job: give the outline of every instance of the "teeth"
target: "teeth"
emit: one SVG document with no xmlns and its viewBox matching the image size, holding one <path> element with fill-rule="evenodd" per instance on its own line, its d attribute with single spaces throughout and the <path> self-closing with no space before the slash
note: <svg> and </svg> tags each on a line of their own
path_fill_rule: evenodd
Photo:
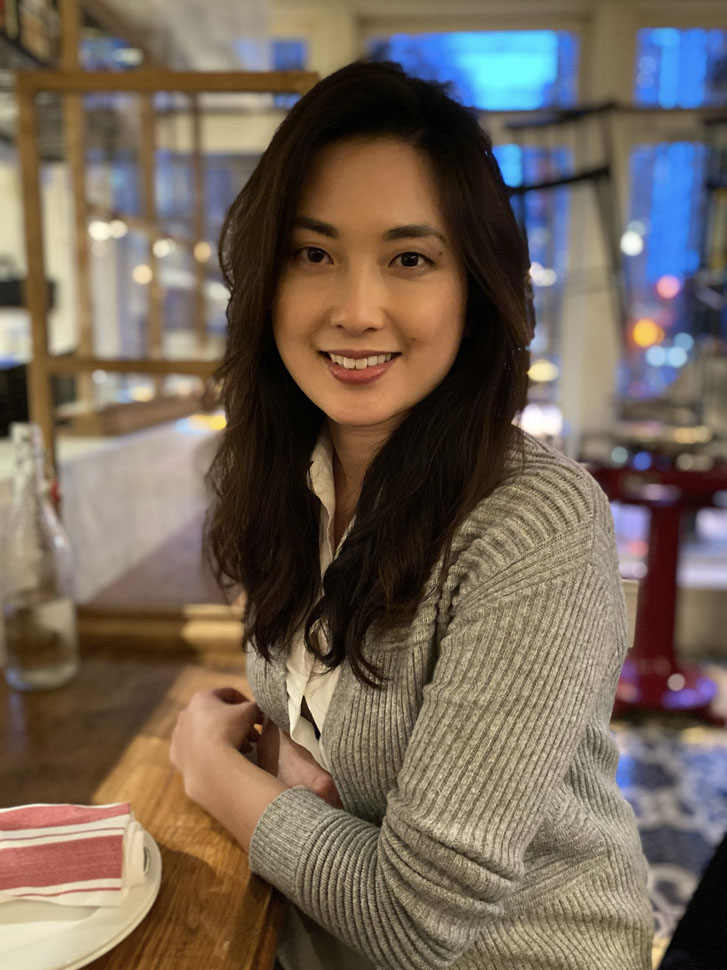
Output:
<svg viewBox="0 0 727 970">
<path fill-rule="evenodd" d="M 395 354 L 391 353 L 355 359 L 329 353 L 328 355 L 331 360 L 338 365 L 350 370 L 355 369 L 363 369 L 390 361 Z"/>
</svg>

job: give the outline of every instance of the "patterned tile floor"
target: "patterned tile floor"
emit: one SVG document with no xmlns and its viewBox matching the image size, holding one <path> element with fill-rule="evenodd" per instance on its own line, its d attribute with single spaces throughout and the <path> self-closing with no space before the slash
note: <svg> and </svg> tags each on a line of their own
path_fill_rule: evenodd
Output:
<svg viewBox="0 0 727 970">
<path fill-rule="evenodd" d="M 650 718 L 641 721 L 614 721 L 612 726 L 621 754 L 617 781 L 635 811 L 644 850 L 650 868 L 650 893 L 655 912 L 656 930 L 655 956 L 663 950 L 696 886 L 700 875 L 727 830 L 727 729 L 707 726 L 690 719 L 675 721 Z M 719 692 L 716 711 L 727 716 L 727 665 L 705 665 L 709 674 L 717 681 Z"/>
</svg>

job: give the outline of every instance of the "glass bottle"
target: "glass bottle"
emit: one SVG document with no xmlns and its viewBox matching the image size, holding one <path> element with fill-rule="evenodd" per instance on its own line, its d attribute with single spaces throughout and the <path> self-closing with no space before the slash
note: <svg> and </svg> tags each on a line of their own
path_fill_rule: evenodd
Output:
<svg viewBox="0 0 727 970">
<path fill-rule="evenodd" d="M 49 497 L 50 486 L 45 474 L 45 457 L 41 432 L 38 425 L 15 423 L 10 426 L 15 456 L 14 492 L 4 547 L 5 554 L 4 611 L 6 659 L 5 676 L 10 686 L 22 690 L 38 690 L 54 688 L 68 682 L 77 673 L 80 663 L 73 589 L 74 570 L 70 542 Z"/>
</svg>

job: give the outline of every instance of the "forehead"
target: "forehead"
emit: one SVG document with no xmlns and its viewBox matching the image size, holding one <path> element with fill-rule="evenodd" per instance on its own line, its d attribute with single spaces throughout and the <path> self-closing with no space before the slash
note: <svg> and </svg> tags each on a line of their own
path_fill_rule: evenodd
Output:
<svg viewBox="0 0 727 970">
<path fill-rule="evenodd" d="M 426 153 L 405 142 L 390 138 L 365 139 L 355 138 L 325 146 L 316 154 L 304 181 L 296 213 L 332 222 L 349 218 L 386 219 L 387 223 L 434 221 L 443 229 L 444 220 L 437 181 L 431 161 Z"/>
</svg>

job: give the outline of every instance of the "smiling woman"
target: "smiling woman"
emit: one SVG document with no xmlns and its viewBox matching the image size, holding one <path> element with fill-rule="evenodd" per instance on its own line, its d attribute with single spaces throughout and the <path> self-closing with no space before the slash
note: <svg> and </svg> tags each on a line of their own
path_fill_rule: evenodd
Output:
<svg viewBox="0 0 727 970">
<path fill-rule="evenodd" d="M 228 347 L 221 370 L 228 421 L 210 476 L 217 495 L 209 522 L 209 546 L 220 580 L 245 589 L 247 672 L 257 703 L 221 691 L 196 697 L 177 722 L 172 753 L 190 795 L 233 832 L 250 854 L 250 866 L 283 893 L 289 904 L 278 957 L 285 970 L 356 968 L 495 970 L 647 970 L 653 926 L 635 820 L 615 783 L 616 751 L 608 718 L 628 639 L 609 505 L 586 471 L 518 431 L 512 421 L 524 403 L 532 321 L 528 296 L 528 259 L 487 134 L 439 85 L 410 78 L 393 64 L 354 64 L 323 80 L 294 106 L 227 216 L 219 251 L 230 290 Z M 257 744 L 257 765 L 241 755 Z"/>
<path fill-rule="evenodd" d="M 289 259 L 281 276 L 273 310 L 273 330 L 280 357 L 299 388 L 324 412 L 336 455 L 355 453 L 366 458 L 367 465 L 408 411 L 441 383 L 453 364 L 461 343 L 466 307 L 466 274 L 458 254 L 448 243 L 438 187 L 428 159 L 410 145 L 394 139 L 351 139 L 323 148 L 300 197 L 291 235 Z"/>
</svg>

